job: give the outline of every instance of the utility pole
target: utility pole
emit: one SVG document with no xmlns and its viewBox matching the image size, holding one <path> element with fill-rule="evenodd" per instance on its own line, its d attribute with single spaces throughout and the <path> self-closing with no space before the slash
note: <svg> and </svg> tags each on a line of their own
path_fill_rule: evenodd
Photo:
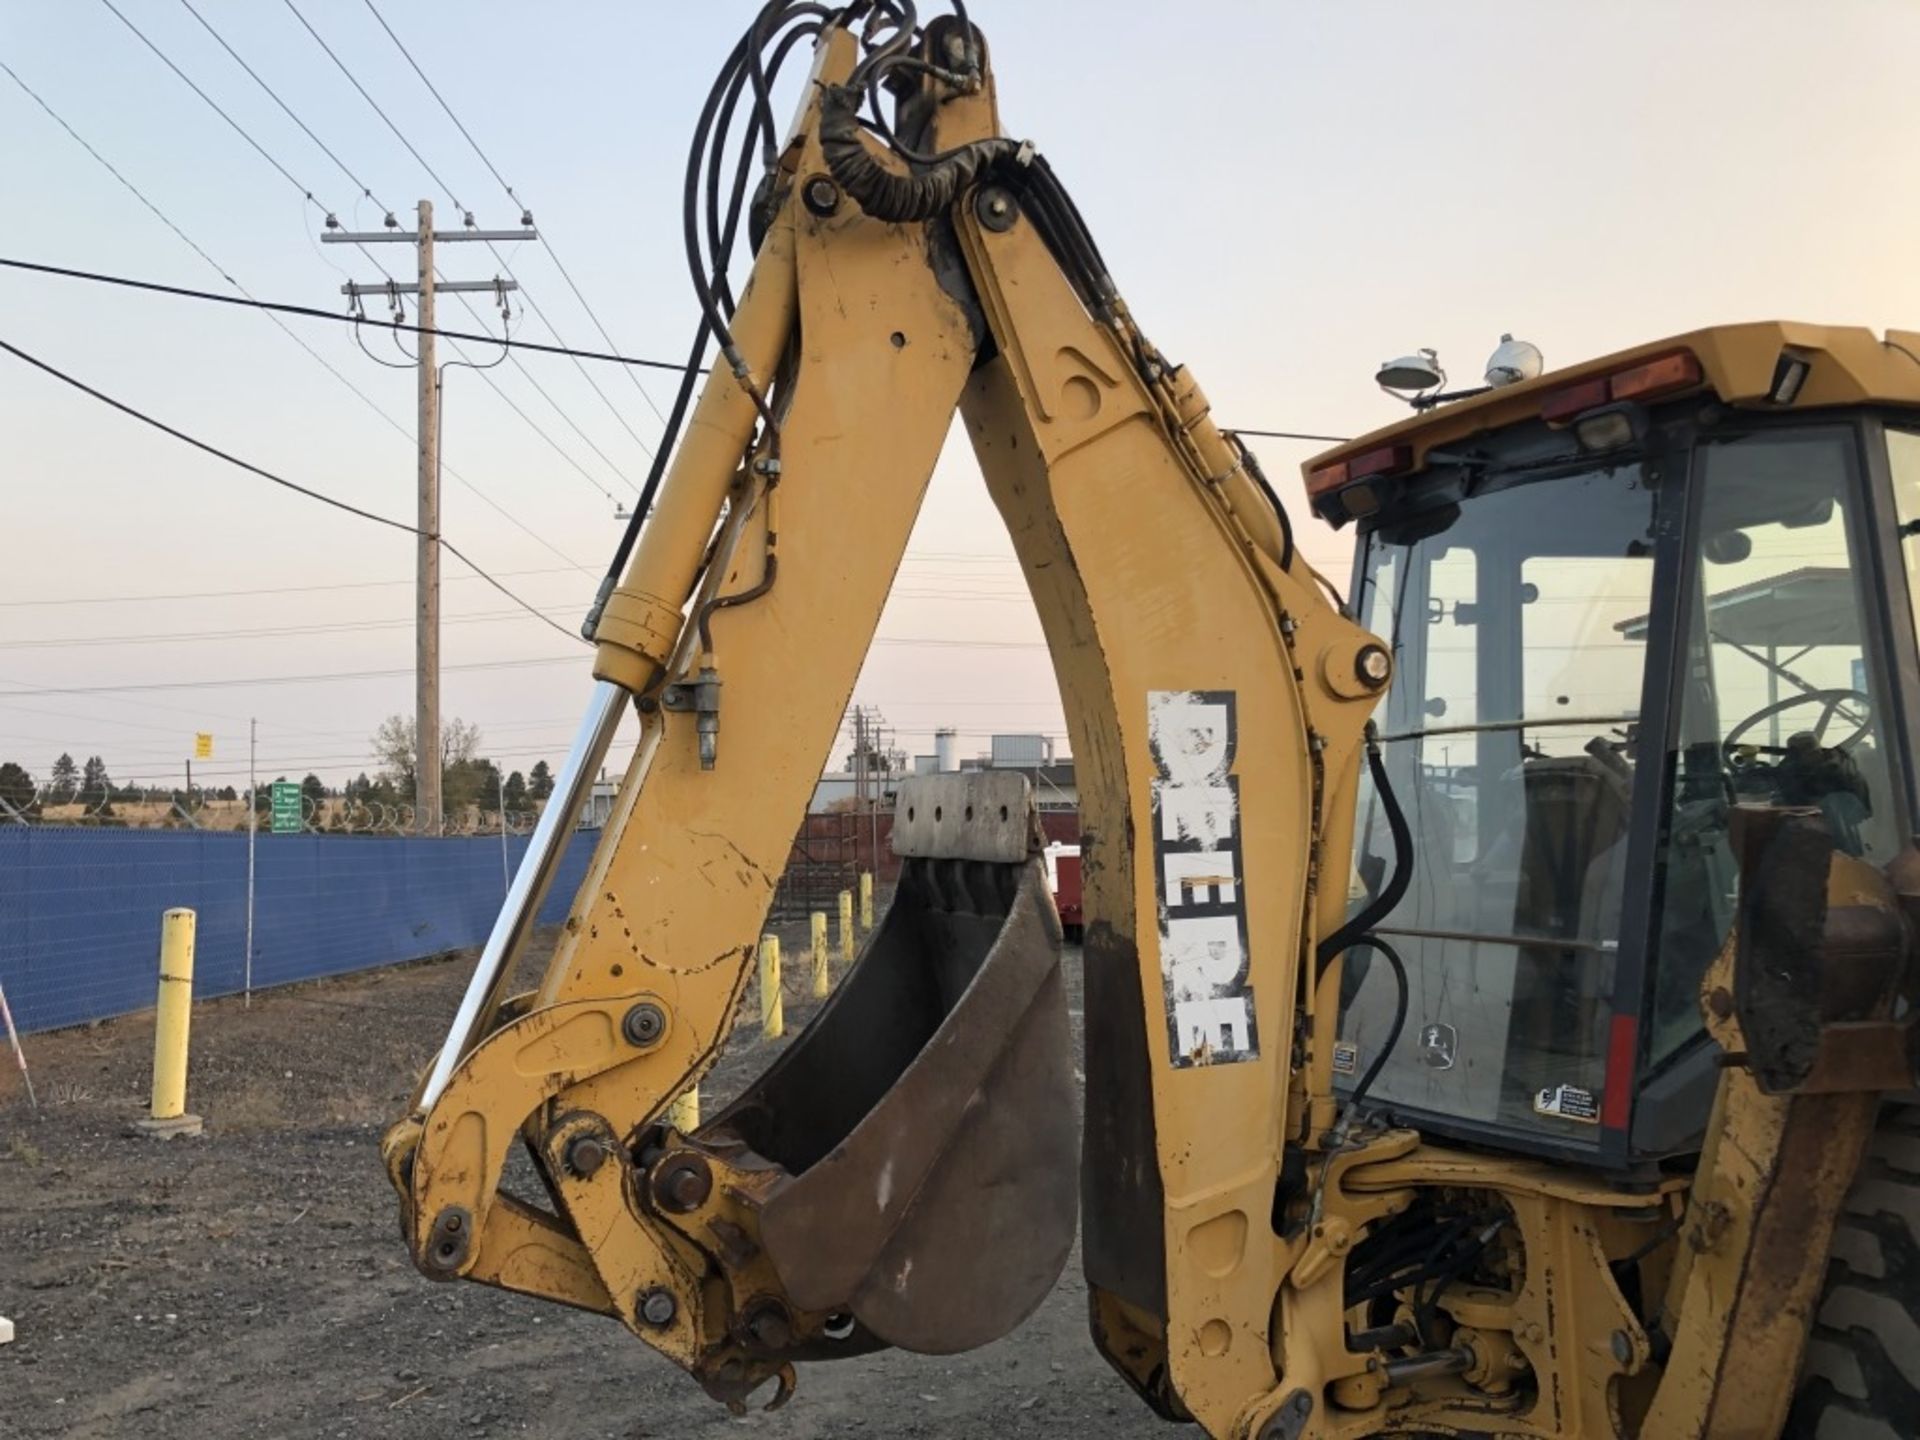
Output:
<svg viewBox="0 0 1920 1440">
<path fill-rule="evenodd" d="M 415 829 L 421 834 L 438 835 L 444 826 L 440 711 L 440 559 L 439 412 L 443 375 L 437 363 L 435 292 L 493 292 L 504 307 L 506 294 L 519 288 L 514 280 L 439 281 L 434 266 L 435 242 L 488 241 L 515 242 L 539 238 L 531 226 L 506 232 L 475 229 L 469 212 L 462 230 L 434 231 L 432 202 L 424 199 L 418 203 L 417 229 L 405 232 L 389 215 L 386 231 L 344 232 L 330 216 L 322 243 L 358 244 L 412 242 L 418 254 L 417 283 L 346 284 L 341 287 L 357 311 L 363 295 L 385 294 L 396 319 L 402 314 L 401 295 L 417 295 L 417 417 L 416 682 Z"/>
<path fill-rule="evenodd" d="M 854 848 L 855 870 L 859 870 L 859 832 L 861 818 L 867 807 L 868 764 L 864 708 L 855 705 L 853 714 L 854 726 L 854 739 L 853 758 L 855 777 L 855 843 Z"/>
<path fill-rule="evenodd" d="M 437 835 L 441 832 L 443 814 L 439 698 L 440 585 L 439 444 L 437 359 L 433 251 L 432 204 L 423 198 L 418 206 L 418 314 L 417 357 L 418 449 L 416 567 L 416 822 L 423 834 Z"/>
<path fill-rule="evenodd" d="M 880 717 L 876 706 L 869 736 L 869 746 L 875 771 L 869 819 L 871 850 L 869 871 L 877 876 L 880 870 L 879 845 L 879 818 L 885 792 L 884 777 L 887 773 L 885 754 L 885 732 L 879 723 Z"/>
</svg>

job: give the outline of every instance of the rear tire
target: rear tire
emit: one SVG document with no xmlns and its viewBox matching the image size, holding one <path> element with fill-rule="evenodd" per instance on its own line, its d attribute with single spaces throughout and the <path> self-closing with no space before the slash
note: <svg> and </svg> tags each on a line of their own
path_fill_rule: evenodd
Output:
<svg viewBox="0 0 1920 1440">
<path fill-rule="evenodd" d="M 1800 1384 L 1783 1436 L 1796 1440 L 1909 1440 L 1920 1423 L 1920 1095 L 1908 1094 L 1884 1101 L 1860 1171 L 1848 1193 L 1834 1235 L 1827 1274 L 1805 1356 Z"/>
</svg>

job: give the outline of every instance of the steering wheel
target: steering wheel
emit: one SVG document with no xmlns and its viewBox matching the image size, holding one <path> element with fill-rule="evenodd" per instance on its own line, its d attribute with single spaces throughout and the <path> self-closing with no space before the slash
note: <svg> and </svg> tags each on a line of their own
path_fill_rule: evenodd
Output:
<svg viewBox="0 0 1920 1440">
<path fill-rule="evenodd" d="M 1815 741 L 1824 747 L 1848 751 L 1868 734 L 1873 723 L 1871 698 L 1865 693 L 1848 687 L 1809 691 L 1791 696 L 1755 711 L 1735 726 L 1721 743 L 1729 769 L 1738 775 L 1756 773 L 1763 768 L 1758 756 L 1783 757 L 1788 753 L 1786 746 L 1745 744 L 1741 737 L 1757 725 L 1791 708 L 1819 703 L 1821 710 L 1811 729 Z M 1826 747 L 1825 734 L 1835 715 L 1852 701 L 1862 717 L 1852 732 L 1834 746 Z"/>
</svg>

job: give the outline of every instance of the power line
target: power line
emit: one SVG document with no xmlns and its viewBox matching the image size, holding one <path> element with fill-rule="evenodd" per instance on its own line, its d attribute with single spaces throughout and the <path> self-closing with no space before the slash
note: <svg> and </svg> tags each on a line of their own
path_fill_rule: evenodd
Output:
<svg viewBox="0 0 1920 1440">
<path fill-rule="evenodd" d="M 509 355 L 514 364 L 600 457 L 637 495 L 639 488 L 561 408 L 544 389 L 517 356 Z M 567 342 L 540 306 L 529 288 L 519 280 L 512 267 L 491 240 L 485 244 L 507 275 L 518 284 L 521 296 L 531 310 L 540 318 L 559 345 L 565 347 Z M 572 363 L 622 426 L 651 461 L 654 451 L 631 427 L 577 356 L 571 356 Z M 471 313 L 472 304 L 462 294 L 461 301 Z"/>
<path fill-rule="evenodd" d="M 189 601 L 270 595 L 413 586 L 417 582 L 412 578 L 391 580 L 331 583 L 186 592 L 160 592 L 135 595 L 79 596 L 38 599 L 0 600 L 0 608 L 56 607 L 78 605 L 117 604 L 137 604 L 172 601 Z M 501 578 L 581 573 L 575 567 L 546 567 L 494 572 Z M 453 580 L 480 578 L 467 575 L 449 578 Z"/>
<path fill-rule="evenodd" d="M 102 0 L 102 3 L 120 19 L 157 57 L 185 83 L 210 107 L 253 147 L 257 151 L 272 164 L 292 183 L 302 192 L 305 198 L 317 208 L 325 210 L 325 207 L 320 206 L 320 202 L 314 197 L 310 188 L 300 184 L 293 176 L 289 170 L 278 162 L 258 141 L 227 112 L 214 101 L 210 95 L 195 82 L 169 57 L 153 42 L 142 32 L 136 27 L 112 4 L 112 0 Z M 209 30 L 235 60 L 259 83 L 263 89 L 267 89 L 270 96 L 299 124 L 301 129 L 314 139 L 316 144 L 320 144 L 321 148 L 331 157 L 335 159 L 336 164 L 340 164 L 343 172 L 348 174 L 350 180 L 357 184 L 361 184 L 361 188 L 370 198 L 374 198 L 371 193 L 370 188 L 366 187 L 353 176 L 351 171 L 347 170 L 343 162 L 339 161 L 337 156 L 334 156 L 332 151 L 318 140 L 313 131 L 295 116 L 291 110 L 270 88 L 266 86 L 264 81 L 260 79 L 256 73 L 242 61 L 238 55 L 217 33 L 213 31 L 211 26 L 206 26 Z M 336 64 L 341 66 L 343 73 L 348 73 L 348 77 L 368 100 L 370 104 L 373 104 L 371 98 L 352 76 L 350 72 L 346 72 L 345 67 L 326 45 L 319 35 L 312 28 L 292 5 L 290 0 L 288 0 L 288 8 L 294 11 L 296 17 L 301 19 L 301 23 L 305 26 L 314 37 L 334 60 Z M 546 435 L 544 431 L 539 431 L 539 427 L 534 425 L 530 418 L 516 405 L 513 407 L 520 416 L 524 420 L 537 431 L 542 434 L 542 438 L 547 439 L 548 443 L 554 445 L 557 451 L 559 448 L 556 443 L 552 441 L 551 437 Z M 389 280 L 393 278 L 376 256 L 375 256 L 363 245 L 357 247 L 380 269 L 382 273 L 388 275 Z M 391 121 L 379 108 L 376 103 L 374 106 L 376 113 L 379 113 L 382 119 L 388 123 L 389 127 L 394 129 L 396 134 L 399 134 L 397 127 L 393 126 Z M 571 456 L 561 452 L 565 458 L 585 475 L 588 474 Z M 491 377 L 486 377 L 491 385 L 498 393 L 502 393 L 504 399 L 504 392 L 500 392 L 497 383 L 492 381 Z M 611 492 L 605 491 L 603 487 L 596 487 L 601 489 L 601 493 L 612 499 Z M 631 487 L 633 482 L 632 482 L 622 474 L 621 479 Z M 478 318 L 477 312 L 474 312 L 470 303 L 467 303 L 467 309 Z M 531 381 L 537 389 L 541 388 L 537 380 Z M 524 371 L 524 368 L 516 358 L 515 364 Z M 554 403 L 556 410 L 559 410 L 557 403 L 553 402 L 549 395 L 549 403 Z M 573 423 L 570 417 L 566 417 L 563 411 L 563 418 L 567 418 L 569 423 Z M 414 151 L 415 157 L 420 158 L 417 151 Z M 331 219 L 331 211 L 325 211 L 328 215 Z M 403 143 L 406 143 L 404 136 L 401 136 Z M 203 27 L 207 23 L 202 20 Z M 411 144 L 407 147 L 412 150 Z M 456 197 L 455 204 L 459 203 Z M 542 390 L 543 396 L 545 393 L 544 388 Z M 498 254 L 496 249 L 495 253 L 497 258 Z M 589 439 L 588 444 L 593 444 Z M 576 425 L 576 431 L 580 428 Z M 434 179 L 438 180 L 437 174 Z M 612 462 L 608 461 L 610 467 Z M 382 204 L 383 209 L 387 208 Z M 432 167 L 428 167 L 430 172 Z M 380 203 L 376 198 L 376 203 Z M 477 369 L 482 367 L 475 366 Z M 533 378 L 529 376 L 530 381 Z M 584 438 L 584 432 L 581 432 Z M 617 467 L 614 467 L 618 473 Z M 196 18 L 198 18 L 196 11 Z"/>
<path fill-rule="evenodd" d="M 355 325 L 373 323 L 360 317 L 306 306 L 231 296 L 116 275 L 0 257 L 0 267 L 157 293 L 184 298 Z M 679 363 L 487 335 L 414 325 L 398 321 L 382 321 L 381 327 L 408 333 L 429 333 L 440 337 L 629 366 L 683 372 L 686 367 Z M 1330 443 L 1346 443 L 1351 437 L 1246 428 L 1230 424 L 1220 427 L 1239 435 Z M 955 555 L 950 558 L 1002 563 L 1007 557 L 984 555 Z M 708 374 L 708 367 L 699 367 L 697 373 Z"/>
<path fill-rule="evenodd" d="M 91 648 L 102 646 L 242 640 L 286 636 L 308 636 L 411 627 L 415 622 L 411 616 L 395 619 L 376 618 L 353 621 L 318 621 L 310 623 L 222 630 L 153 632 L 140 634 L 0 640 L 0 650 Z M 501 611 L 472 612 L 443 617 L 446 623 L 480 623 L 529 618 L 529 613 L 515 608 Z"/>
<path fill-rule="evenodd" d="M 277 637 L 356 633 L 409 627 L 415 623 L 412 617 L 312 622 L 221 630 L 172 631 L 73 637 L 69 636 L 0 640 L 0 650 L 65 649 L 247 640 Z M 872 645 L 981 649 L 1047 649 L 1045 642 L 912 636 L 876 636 Z M 544 619 L 557 612 L 509 609 L 461 613 L 444 617 L 445 623 L 495 623 L 508 620 L 524 620 L 533 616 Z"/>
<path fill-rule="evenodd" d="M 342 681 L 411 677 L 416 672 L 410 667 L 371 669 L 324 673 L 214 678 L 193 680 L 62 687 L 54 686 L 0 691 L 0 701 L 51 695 L 116 694 L 174 690 L 194 690 L 317 683 L 328 684 Z M 561 665 L 580 666 L 584 657 L 578 651 L 567 656 L 535 657 L 442 665 L 445 672 L 485 671 Z"/>
<path fill-rule="evenodd" d="M 523 214 L 531 214 L 530 209 L 504 177 L 371 0 L 366 0 L 367 7 L 421 81 L 509 198 L 522 206 Z M 619 348 L 564 264 L 548 235 L 543 241 L 548 253 L 568 286 L 610 349 Z M 630 369 L 627 374 L 651 411 L 664 424 L 665 418 L 636 375 Z M 651 457 L 651 450 L 628 425 L 627 430 Z M 546 320 L 527 292 L 528 303 Z M 624 426 L 626 422 L 615 408 L 614 413 Z M 548 322 L 557 340 L 561 339 L 557 330 Z"/>
<path fill-rule="evenodd" d="M 517 200 L 513 190 L 458 117 L 372 2 L 367 0 L 368 8 L 419 78 L 507 194 Z"/>
<path fill-rule="evenodd" d="M 279 318 L 275 311 L 283 308 L 258 301 L 251 293 L 85 138 L 2 59 L 0 67 L 40 109 L 144 207 L 228 284 L 241 293 L 242 299 L 210 292 L 184 290 L 180 293 L 215 302 L 260 310 L 293 342 L 398 433 L 411 439 L 411 433 Z M 503 518 L 581 573 L 590 573 L 453 468 L 443 463 L 443 468 L 463 486 Z M 21 269 L 60 273 L 53 267 L 43 267 L 24 262 L 1 262 Z M 170 289 L 175 287 L 136 284 L 134 288 Z M 315 312 L 333 319 L 353 319 L 326 312 Z M 84 272 L 72 272 L 73 278 L 88 278 Z M 114 277 L 90 277 L 109 282 Z"/>
<path fill-rule="evenodd" d="M 328 684 L 343 681 L 408 677 L 414 673 L 411 667 L 354 670 L 324 673 L 231 677 L 84 686 L 44 686 L 0 691 L 0 702 L 53 695 L 114 694 L 304 684 Z M 446 672 L 473 672 L 544 667 L 555 665 L 580 665 L 583 658 L 577 651 L 571 655 L 531 657 L 442 665 Z M 1006 708 L 1058 708 L 1058 701 L 1035 701 L 917 698 L 888 702 L 892 705 L 984 706 Z M 884 643 L 919 643 L 908 639 L 887 637 Z"/>
<path fill-rule="evenodd" d="M 462 212 L 466 214 L 466 208 L 425 159 L 388 116 L 291 0 L 283 0 L 288 9 L 393 133 Z"/>
<path fill-rule="evenodd" d="M 390 222 L 393 217 L 391 207 L 373 193 L 370 187 L 351 170 L 334 150 L 325 143 L 319 136 L 239 54 L 234 48 L 193 6 L 190 0 L 181 0 L 182 4 L 221 46 L 230 56 L 303 132 L 327 155 L 348 179 L 354 185 L 385 212 Z M 529 381 L 542 395 L 561 417 L 569 423 L 581 437 L 600 457 L 630 488 L 635 488 L 632 481 L 625 476 L 614 463 L 572 419 L 551 397 L 537 379 L 531 375 L 517 357 L 512 357 L 516 367 L 526 374 Z M 533 428 L 556 449 L 559 454 L 591 481 L 592 477 L 568 454 L 563 450 L 521 410 L 509 399 L 508 404 Z M 392 278 L 391 274 L 379 260 L 364 244 L 355 246 L 372 261 L 382 272 Z M 470 368 L 481 370 L 488 383 L 504 399 L 508 398 L 491 376 L 484 375 L 485 367 L 474 365 L 469 361 Z M 479 320 L 480 316 L 462 294 L 461 299 L 469 313 Z M 593 482 L 603 495 L 610 499 L 612 495 L 597 483 Z M 149 41 L 149 48 L 154 48 L 156 55 L 161 53 Z M 330 223 L 333 217 L 330 211 L 328 217 Z M 581 362 L 576 359 L 574 363 L 578 367 Z M 496 259 L 500 253 L 495 250 Z M 163 61 L 168 58 L 161 54 Z M 178 67 L 173 67 L 178 74 Z M 465 351 L 461 352 L 465 359 Z M 170 67 L 172 62 L 168 61 Z"/>
<path fill-rule="evenodd" d="M 375 197 L 370 189 L 345 163 L 287 104 L 279 95 L 238 53 L 189 0 L 180 1 L 193 17 L 322 152 L 326 154 L 354 186 L 384 211 L 389 209 Z"/>
<path fill-rule="evenodd" d="M 304 185 L 257 140 L 162 51 L 109 0 L 101 0 L 102 4 L 179 78 L 214 111 L 309 202 L 319 205 L 310 188 Z"/>
<path fill-rule="evenodd" d="M 508 394 L 491 375 L 489 367 L 469 365 L 507 405 L 523 421 L 590 485 L 608 500 L 617 500 L 612 492 L 608 490 L 573 456 L 563 447 Z M 553 407 L 558 412 L 585 438 L 584 432 L 580 432 L 578 425 L 571 421 L 547 393 L 529 373 L 528 378 Z M 632 482 L 620 473 L 616 466 L 615 473 L 632 488 Z M 522 365 L 521 370 L 526 373 Z M 587 442 L 592 445 L 591 439 Z M 468 308 L 472 308 L 469 303 Z"/>
<path fill-rule="evenodd" d="M 276 485 L 365 520 L 419 537 L 423 534 L 416 527 L 367 510 L 279 476 L 194 437 L 105 394 L 2 339 L 0 348 L 38 369 L 122 413 Z M 570 639 L 576 637 L 499 581 L 442 536 L 431 537 L 509 599 Z"/>
<path fill-rule="evenodd" d="M 349 325 L 373 324 L 363 317 L 301 305 L 243 298 L 110 274 L 0 257 L 1 267 L 227 305 L 256 309 Z M 406 333 L 429 334 L 455 341 L 461 340 L 556 355 L 565 355 L 623 365 L 684 372 L 683 363 L 633 357 L 524 340 L 508 339 L 483 333 L 463 332 L 437 327 L 424 327 L 402 321 L 381 321 L 380 327 Z M 709 373 L 704 366 L 697 373 Z"/>
<path fill-rule="evenodd" d="M 468 225 L 472 225 L 472 213 L 406 135 L 378 103 L 350 69 L 294 4 L 292 0 L 283 0 L 287 7 L 329 58 L 387 127 L 435 182 L 449 197 Z M 582 428 L 526 369 L 517 357 L 512 357 L 515 364 L 560 416 L 623 482 L 638 493 L 638 488 L 586 433 Z M 531 293 L 521 286 L 522 293 L 528 304 L 547 326 L 557 342 L 564 348 L 565 342 L 551 322 L 539 308 Z M 492 242 L 488 240 L 487 246 L 507 274 L 518 282 L 505 258 Z M 545 439 L 584 475 L 588 474 L 548 436 L 541 432 Z M 574 363 L 601 397 L 607 399 L 576 357 Z M 491 377 L 486 377 L 491 388 L 505 398 L 505 393 Z M 461 301 L 470 314 L 478 316 L 471 303 L 462 296 Z M 534 422 L 515 404 L 514 409 L 531 426 Z M 611 492 L 601 491 L 612 499 Z M 625 423 L 616 413 L 616 418 Z M 612 402 L 606 401 L 610 409 Z M 633 437 L 639 441 L 637 434 Z M 644 442 L 640 442 L 644 450 Z"/>
<path fill-rule="evenodd" d="M 181 0 L 182 4 L 234 60 L 274 102 L 337 166 L 350 182 L 384 211 L 390 222 L 393 218 L 391 208 L 373 192 L 319 136 L 239 54 L 229 42 L 195 9 L 189 0 Z M 633 483 L 546 391 L 537 378 L 531 374 L 517 357 L 511 357 L 515 364 L 555 410 L 629 487 L 634 489 Z M 588 479 L 593 480 L 573 457 L 562 449 L 513 402 L 508 398 L 508 404 L 570 464 Z M 481 371 L 489 386 L 507 400 L 505 393 L 491 376 L 484 374 L 486 367 L 474 365 L 469 360 L 470 367 Z M 370 259 L 385 274 L 392 275 L 365 245 L 357 245 L 358 249 Z M 478 321 L 482 318 L 463 294 L 460 299 L 469 313 Z M 602 495 L 612 499 L 611 492 L 593 482 Z M 576 359 L 573 363 L 578 366 L 582 363 Z M 332 216 L 330 211 L 327 219 L 331 222 Z M 494 250 L 497 259 L 500 253 Z"/>
<path fill-rule="evenodd" d="M 76 720 L 89 724 L 103 724 L 139 730 L 146 730 L 178 736 L 183 733 L 183 727 L 157 725 L 150 721 L 131 721 L 109 716 L 89 716 L 73 712 L 18 705 L 0 701 L 0 710 L 9 710 L 28 715 Z"/>
<path fill-rule="evenodd" d="M 303 184 L 244 127 L 242 126 L 175 62 L 150 39 L 145 33 L 140 30 L 109 0 L 100 1 L 112 13 L 174 74 L 217 115 L 299 191 L 307 203 L 312 205 L 324 214 L 332 214 L 316 198 L 311 189 Z M 377 257 L 368 256 L 378 265 Z M 229 47 L 229 53 L 233 53 Z"/>
<path fill-rule="evenodd" d="M 301 585 L 250 587 L 215 590 L 0 600 L 0 608 L 35 608 L 106 604 L 137 604 L 176 601 L 185 601 L 412 586 L 417 582 L 411 577 L 353 582 L 331 582 Z M 978 555 L 970 557 L 908 550 L 903 557 L 905 564 L 931 559 L 943 562 L 965 558 L 1009 564 L 1018 563 L 1004 556 Z M 578 567 L 540 567 L 493 572 L 501 578 L 580 574 Z M 912 598 L 960 598 L 966 592 L 914 592 Z M 963 581 L 975 578 L 967 575 L 928 575 L 925 579 Z M 480 578 L 471 574 L 449 578 L 461 581 Z M 999 595 L 978 595 L 965 598 L 1000 599 Z M 1003 598 L 1025 599 L 1024 593 Z M 910 592 L 894 591 L 899 596 Z"/>
</svg>

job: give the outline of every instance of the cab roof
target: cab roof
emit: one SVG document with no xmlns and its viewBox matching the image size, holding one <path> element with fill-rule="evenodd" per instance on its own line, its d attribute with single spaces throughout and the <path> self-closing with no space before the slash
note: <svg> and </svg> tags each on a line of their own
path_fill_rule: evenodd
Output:
<svg viewBox="0 0 1920 1440">
<path fill-rule="evenodd" d="M 1920 407 L 1920 331 L 1889 330 L 1883 340 L 1868 328 L 1825 326 L 1789 321 L 1765 321 L 1704 328 L 1627 349 L 1419 413 L 1315 455 L 1301 466 L 1311 491 L 1314 471 L 1393 445 L 1409 446 L 1414 470 L 1424 465 L 1426 452 L 1540 417 L 1544 400 L 1567 387 L 1683 351 L 1694 355 L 1702 370 L 1701 391 L 1711 390 L 1723 404 L 1783 411 L 1866 404 Z M 1769 397 L 1782 356 L 1808 363 L 1807 375 L 1790 404 L 1776 404 Z"/>
</svg>

